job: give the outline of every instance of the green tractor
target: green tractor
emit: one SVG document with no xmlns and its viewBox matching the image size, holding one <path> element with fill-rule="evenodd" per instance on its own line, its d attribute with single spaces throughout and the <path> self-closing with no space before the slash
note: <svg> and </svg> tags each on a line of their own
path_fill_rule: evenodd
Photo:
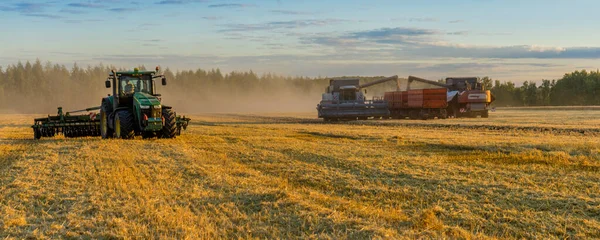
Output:
<svg viewBox="0 0 600 240">
<path fill-rule="evenodd" d="M 100 132 L 103 139 L 112 138 L 133 139 L 136 135 L 140 135 L 145 138 L 157 137 L 162 138 L 173 138 L 180 133 L 181 126 L 186 127 L 190 119 L 184 118 L 178 118 L 172 108 L 161 104 L 160 94 L 156 93 L 155 79 L 161 79 L 162 86 L 167 84 L 165 76 L 159 74 L 159 69 L 157 66 L 156 71 L 141 71 L 136 68 L 132 71 L 111 71 L 108 78 L 105 83 L 106 88 L 112 88 L 112 94 L 102 99 L 100 110 Z"/>
</svg>

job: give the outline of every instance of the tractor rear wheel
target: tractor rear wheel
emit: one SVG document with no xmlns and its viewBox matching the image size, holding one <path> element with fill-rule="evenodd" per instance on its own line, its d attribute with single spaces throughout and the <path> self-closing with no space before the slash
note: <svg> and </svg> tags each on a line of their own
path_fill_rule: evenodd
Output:
<svg viewBox="0 0 600 240">
<path fill-rule="evenodd" d="M 164 119 L 164 125 L 162 129 L 162 138 L 175 138 L 176 134 L 177 127 L 176 124 L 176 114 L 170 109 L 163 109 L 162 111 L 162 115 Z"/>
<path fill-rule="evenodd" d="M 118 111 L 115 117 L 115 128 L 116 138 L 129 139 L 133 138 L 135 136 L 134 127 L 133 122 L 134 124 L 134 117 L 132 113 L 127 110 Z"/>
<path fill-rule="evenodd" d="M 103 100 L 100 112 L 100 118 L 101 116 L 100 125 L 100 134 L 102 138 L 103 139 L 113 138 L 113 129 L 108 128 L 108 123 L 109 119 L 108 116 L 112 111 L 110 110 L 111 108 L 109 104 Z"/>
</svg>

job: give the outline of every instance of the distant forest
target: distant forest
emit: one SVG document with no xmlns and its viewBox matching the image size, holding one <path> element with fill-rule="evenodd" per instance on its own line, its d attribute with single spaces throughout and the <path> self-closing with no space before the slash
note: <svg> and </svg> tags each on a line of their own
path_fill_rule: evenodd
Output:
<svg viewBox="0 0 600 240">
<path fill-rule="evenodd" d="M 310 78 L 298 76 L 294 77 L 271 74 L 257 74 L 251 71 L 222 73 L 219 69 L 204 70 L 202 69 L 174 72 L 166 68 L 162 72 L 168 80 L 168 86 L 157 86 L 165 102 L 184 112 L 236 112 L 273 111 L 288 112 L 313 110 L 328 84 L 329 77 Z M 5 112 L 34 113 L 54 113 L 58 105 L 70 111 L 99 105 L 102 97 L 110 93 L 109 89 L 104 88 L 104 81 L 111 69 L 124 70 L 113 66 L 102 65 L 82 67 L 75 63 L 70 69 L 62 65 L 37 60 L 34 62 L 18 63 L 0 68 L 0 111 Z M 495 106 L 548 106 L 571 105 L 600 105 L 600 72 L 588 72 L 584 70 L 566 74 L 559 80 L 543 80 L 539 86 L 533 81 L 527 81 L 518 87 L 514 82 L 494 80 L 483 76 L 482 81 L 486 89 L 490 89 L 496 97 Z M 389 82 L 368 88 L 368 96 L 380 96 L 386 91 L 394 91 L 395 83 Z M 361 77 L 362 82 L 375 80 L 382 77 Z"/>
</svg>

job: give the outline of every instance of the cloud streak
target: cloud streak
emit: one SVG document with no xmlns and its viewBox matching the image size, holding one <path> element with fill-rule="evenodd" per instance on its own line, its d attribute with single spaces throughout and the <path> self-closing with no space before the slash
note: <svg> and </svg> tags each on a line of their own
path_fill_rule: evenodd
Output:
<svg viewBox="0 0 600 240">
<path fill-rule="evenodd" d="M 22 15 L 33 17 L 37 17 L 51 19 L 60 19 L 64 18 L 58 15 L 49 14 L 39 13 L 27 13 Z"/>
<path fill-rule="evenodd" d="M 112 9 L 107 9 L 110 11 L 119 13 L 126 12 L 135 11 L 138 9 L 132 8 L 110 8 Z"/>
<path fill-rule="evenodd" d="M 491 47 L 470 46 L 452 45 L 422 45 L 417 48 L 405 50 L 405 52 L 415 55 L 434 57 L 472 58 L 490 58 L 513 59 L 524 59 L 528 58 L 541 59 L 600 59 L 600 47 L 582 47 L 560 48 L 540 50 L 536 46 L 526 45 Z"/>
<path fill-rule="evenodd" d="M 9 6 L 0 6 L 0 11 L 5 12 L 15 12 L 19 13 L 24 16 L 30 17 L 34 17 L 50 19 L 60 19 L 64 17 L 58 15 L 46 13 L 45 10 L 47 7 L 52 6 L 48 3 L 17 3 Z"/>
<path fill-rule="evenodd" d="M 497 46 L 485 46 L 454 44 L 443 41 L 442 37 L 446 35 L 465 35 L 469 32 L 451 32 L 445 33 L 438 30 L 399 27 L 397 28 L 384 28 L 353 32 L 337 35 L 310 37 L 300 37 L 300 44 L 319 45 L 330 47 L 336 49 L 350 47 L 369 47 L 383 50 L 380 54 L 387 52 L 392 52 L 394 56 L 426 58 L 467 58 L 516 59 L 600 59 L 600 47 L 572 47 L 568 48 L 554 47 L 544 47 L 532 45 Z"/>
<path fill-rule="evenodd" d="M 155 2 L 155 4 L 164 5 L 181 5 L 185 4 L 194 3 L 207 2 L 204 0 L 162 0 L 164 1 Z"/>
<path fill-rule="evenodd" d="M 322 19 L 320 20 L 302 20 L 280 21 L 274 21 L 265 23 L 255 24 L 234 24 L 224 25 L 224 29 L 220 30 L 220 32 L 233 32 L 256 31 L 268 30 L 281 29 L 293 29 L 310 27 L 319 26 L 325 26 L 342 22 L 346 20 L 336 19 Z"/>
<path fill-rule="evenodd" d="M 227 3 L 225 4 L 214 4 L 207 6 L 210 8 L 241 8 L 252 7 L 256 7 L 256 5 L 252 4 L 239 4 L 231 3 Z"/>
<path fill-rule="evenodd" d="M 97 8 L 95 9 L 101 8 L 105 8 L 105 6 L 103 5 L 92 3 L 71 3 L 67 5 L 68 7 L 81 8 Z"/>
<path fill-rule="evenodd" d="M 82 14 L 87 13 L 86 11 L 71 9 L 63 9 L 59 11 L 62 13 L 77 14 Z"/>
<path fill-rule="evenodd" d="M 309 12 L 293 11 L 291 10 L 271 10 L 268 12 L 281 14 L 288 15 L 310 15 L 314 13 Z"/>
<path fill-rule="evenodd" d="M 438 22 L 439 20 L 435 18 L 427 17 L 423 18 L 409 18 L 408 21 L 411 22 Z"/>
<path fill-rule="evenodd" d="M 201 18 L 204 18 L 202 19 L 209 20 L 218 20 L 223 18 L 224 17 L 212 16 L 206 16 Z"/>
<path fill-rule="evenodd" d="M 355 32 L 350 35 L 357 38 L 382 38 L 400 36 L 417 36 L 434 35 L 439 33 L 438 31 L 425 29 L 397 27 L 398 28 L 386 28 L 371 30 Z"/>
<path fill-rule="evenodd" d="M 44 10 L 48 5 L 49 4 L 31 3 L 17 3 L 9 6 L 0 6 L 0 11 L 11 12 L 17 12 L 25 14 L 26 13 L 34 13 L 43 12 Z"/>
</svg>

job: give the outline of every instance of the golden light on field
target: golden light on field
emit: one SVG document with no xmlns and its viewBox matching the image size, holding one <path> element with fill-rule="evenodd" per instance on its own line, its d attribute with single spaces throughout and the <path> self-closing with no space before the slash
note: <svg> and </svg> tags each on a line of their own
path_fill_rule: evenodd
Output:
<svg viewBox="0 0 600 240">
<path fill-rule="evenodd" d="M 314 114 L 225 115 L 193 115 L 188 130 L 175 139 L 133 140 L 103 140 L 99 137 L 67 139 L 61 136 L 33 141 L 30 125 L 34 115 L 0 115 L 0 238 L 60 238 L 64 237 L 103 238 L 335 238 L 363 239 L 368 238 L 600 238 L 600 111 L 555 109 L 525 110 L 499 110 L 486 119 L 455 119 L 420 121 L 402 120 L 345 122 L 328 124 L 316 119 Z"/>
</svg>

